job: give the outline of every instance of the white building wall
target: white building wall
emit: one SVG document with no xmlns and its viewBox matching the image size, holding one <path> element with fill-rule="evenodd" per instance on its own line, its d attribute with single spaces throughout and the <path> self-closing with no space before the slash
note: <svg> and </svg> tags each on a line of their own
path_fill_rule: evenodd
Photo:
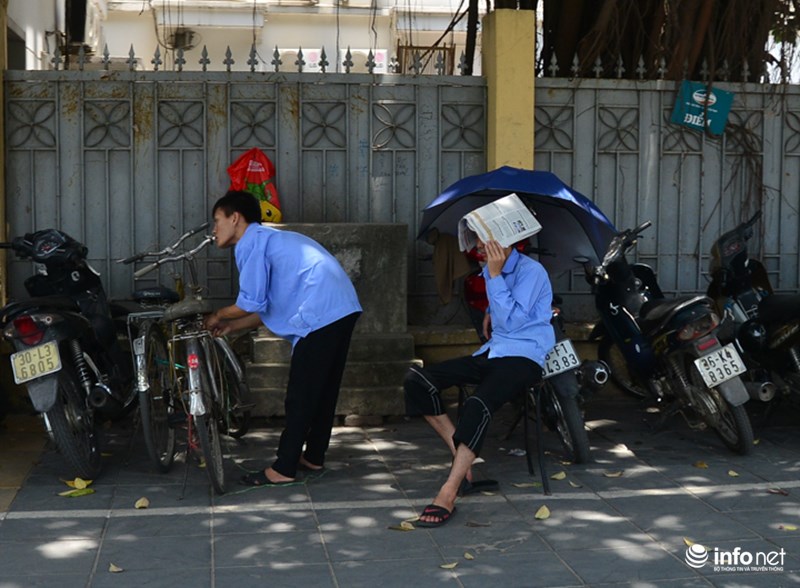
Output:
<svg viewBox="0 0 800 588">
<path fill-rule="evenodd" d="M 26 70 L 50 69 L 49 58 L 56 45 L 55 30 L 64 30 L 64 23 L 63 0 L 8 0 L 8 26 L 16 34 L 25 41 L 26 55 Z"/>
</svg>

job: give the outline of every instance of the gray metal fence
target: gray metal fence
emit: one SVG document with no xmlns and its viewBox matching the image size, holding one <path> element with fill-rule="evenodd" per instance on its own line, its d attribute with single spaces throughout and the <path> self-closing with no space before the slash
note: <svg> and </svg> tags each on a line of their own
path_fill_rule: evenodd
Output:
<svg viewBox="0 0 800 588">
<path fill-rule="evenodd" d="M 113 297 L 126 296 L 133 286 L 131 269 L 112 262 L 135 251 L 169 242 L 187 228 L 207 220 L 211 204 L 229 185 L 225 167 L 250 147 L 260 147 L 277 167 L 277 185 L 285 220 L 292 222 L 396 222 L 408 224 L 409 318 L 416 325 L 464 320 L 457 300 L 443 307 L 435 294 L 430 245 L 416 241 L 420 212 L 442 189 L 463 176 L 485 171 L 486 81 L 473 77 L 308 73 L 113 71 L 6 72 L 6 117 L 8 220 L 11 236 L 52 225 L 85 242 Z M 669 123 L 677 88 L 675 82 L 546 78 L 537 80 L 535 153 L 537 169 L 551 170 L 599 205 L 618 227 L 628 227 L 650 218 L 655 223 L 638 247 L 639 258 L 656 266 L 662 288 L 671 295 L 705 291 L 709 249 L 717 235 L 760 206 L 765 213 L 756 247 L 779 291 L 797 291 L 800 280 L 800 241 L 798 237 L 798 198 L 800 187 L 800 96 L 795 86 L 725 83 L 715 85 L 736 94 L 725 135 L 715 138 Z M 556 291 L 565 296 L 571 319 L 590 319 L 593 314 L 584 279 L 577 271 L 553 277 Z M 230 253 L 211 251 L 201 264 L 216 299 L 232 296 Z M 10 293 L 19 297 L 29 263 L 10 262 Z"/>
</svg>

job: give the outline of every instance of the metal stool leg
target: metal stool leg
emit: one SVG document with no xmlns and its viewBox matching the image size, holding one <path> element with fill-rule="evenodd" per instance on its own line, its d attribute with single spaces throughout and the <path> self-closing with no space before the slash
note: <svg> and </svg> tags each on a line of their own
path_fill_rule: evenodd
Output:
<svg viewBox="0 0 800 588">
<path fill-rule="evenodd" d="M 542 438 L 541 396 L 541 384 L 536 384 L 530 389 L 533 394 L 536 414 L 536 434 L 537 454 L 540 473 L 544 495 L 551 495 L 550 488 L 545 466 L 544 453 Z M 526 454 L 528 457 L 529 472 L 533 475 L 533 470 L 531 462 L 529 442 L 529 437 L 526 429 Z M 530 404 L 530 394 L 526 390 L 525 399 L 525 403 L 526 415 L 529 414 Z"/>
</svg>

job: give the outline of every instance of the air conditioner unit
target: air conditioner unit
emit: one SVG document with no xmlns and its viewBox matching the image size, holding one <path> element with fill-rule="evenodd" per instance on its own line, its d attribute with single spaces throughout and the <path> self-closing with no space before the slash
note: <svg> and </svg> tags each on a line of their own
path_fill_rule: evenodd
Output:
<svg viewBox="0 0 800 588">
<path fill-rule="evenodd" d="M 280 71 L 285 72 L 299 72 L 297 62 L 299 59 L 299 51 L 302 50 L 303 60 L 305 63 L 302 67 L 302 72 L 320 72 L 321 68 L 319 63 L 321 59 L 321 49 L 317 48 L 283 49 L 279 48 L 281 62 Z M 268 69 L 272 70 L 273 66 L 269 63 L 267 63 Z M 269 58 L 269 62 L 273 60 Z"/>
<path fill-rule="evenodd" d="M 351 49 L 350 50 L 352 65 L 350 69 L 350 73 L 369 73 L 369 69 L 367 63 L 369 57 L 370 49 Z M 388 73 L 388 50 L 381 49 L 372 50 L 374 64 L 373 73 L 378 74 L 383 74 Z M 342 64 L 345 60 L 347 53 L 347 49 L 342 49 L 340 53 L 339 65 L 340 71 L 344 71 L 344 67 Z"/>
</svg>

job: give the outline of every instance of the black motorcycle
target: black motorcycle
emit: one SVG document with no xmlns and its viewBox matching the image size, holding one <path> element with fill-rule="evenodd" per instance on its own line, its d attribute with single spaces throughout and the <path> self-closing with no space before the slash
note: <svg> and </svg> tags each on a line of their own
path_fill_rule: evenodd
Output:
<svg viewBox="0 0 800 588">
<path fill-rule="evenodd" d="M 590 337 L 598 342 L 598 357 L 610 366 L 612 380 L 625 390 L 640 397 L 651 396 L 662 404 L 661 425 L 673 414 L 682 413 L 693 428 L 712 428 L 728 448 L 740 454 L 748 454 L 753 448 L 752 426 L 743 405 L 749 398 L 741 377 L 747 369 L 733 344 L 723 345 L 718 340 L 719 319 L 710 298 L 700 295 L 667 300 L 660 291 L 653 270 L 644 264 L 629 264 L 625 256 L 636 244 L 642 232 L 651 225 L 649 221 L 636 228 L 622 231 L 613 238 L 600 265 L 596 266 L 581 258 L 601 319 Z"/>
<path fill-rule="evenodd" d="M 18 257 L 41 264 L 43 271 L 27 278 L 24 284 L 30 298 L 12 302 L 0 309 L 0 325 L 4 336 L 16 350 L 11 356 L 11 366 L 15 382 L 25 386 L 35 411 L 42 413 L 47 431 L 76 476 L 92 479 L 101 471 L 100 422 L 123 414 L 134 405 L 136 398 L 132 384 L 133 369 L 130 355 L 120 346 L 117 325 L 125 325 L 124 320 L 115 322 L 115 314 L 123 314 L 127 311 L 119 306 L 113 314 L 98 274 L 86 261 L 88 250 L 84 245 L 59 230 L 47 228 L 0 244 L 0 248 L 12 249 Z"/>
<path fill-rule="evenodd" d="M 750 257 L 747 243 L 753 236 L 753 228 L 762 215 L 758 210 L 752 218 L 720 236 L 712 246 L 710 269 L 711 281 L 707 293 L 716 303 L 722 319 L 721 337 L 729 341 L 735 341 L 748 367 L 745 383 L 752 397 L 767 402 L 777 398 L 796 398 L 800 391 L 800 294 L 774 294 L 766 269 L 759 261 Z"/>
</svg>

